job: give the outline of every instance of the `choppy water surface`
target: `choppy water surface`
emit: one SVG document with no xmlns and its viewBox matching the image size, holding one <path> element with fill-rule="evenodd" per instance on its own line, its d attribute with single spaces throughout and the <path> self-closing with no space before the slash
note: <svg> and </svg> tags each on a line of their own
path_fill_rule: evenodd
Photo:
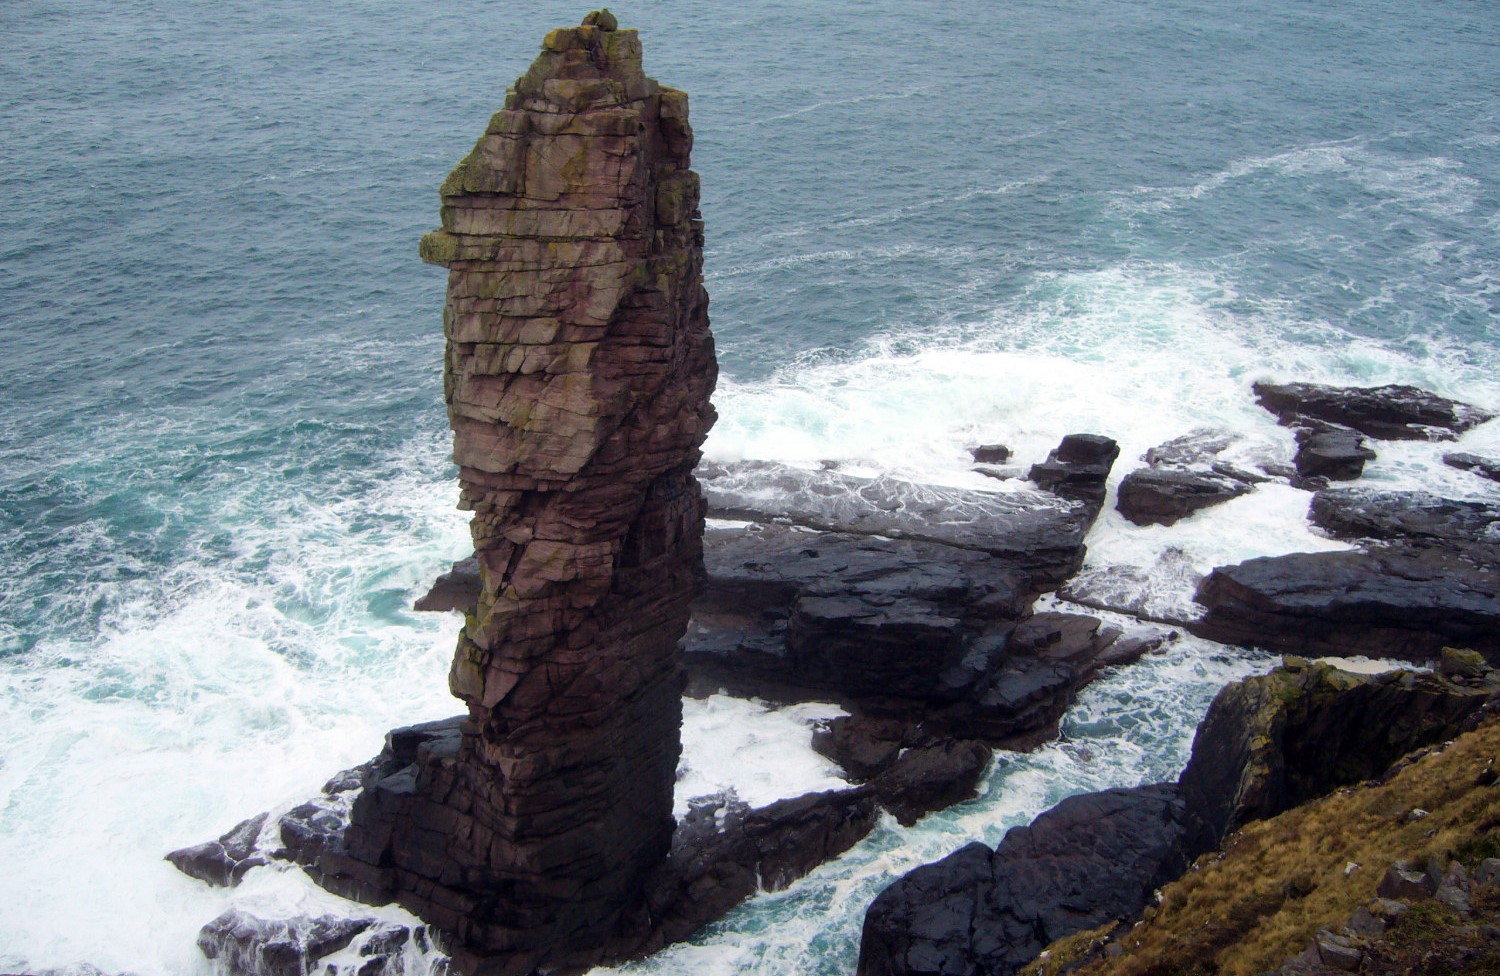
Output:
<svg viewBox="0 0 1500 976">
<path fill-rule="evenodd" d="M 291 912 L 324 901 L 294 876 L 264 876 L 236 895 L 205 890 L 160 862 L 162 851 L 213 836 L 245 815 L 313 792 L 330 771 L 373 754 L 386 728 L 456 711 L 443 688 L 457 622 L 407 611 L 414 593 L 465 546 L 440 398 L 442 273 L 416 261 L 415 240 L 436 222 L 436 188 L 532 57 L 542 33 L 584 13 L 566 4 L 21 0 L 0 6 L 0 728 L 0 970 L 96 967 L 145 975 L 209 972 L 193 944 L 197 928 L 231 902 Z M 1202 425 L 1238 432 L 1247 455 L 1289 456 L 1291 439 L 1248 396 L 1253 379 L 1410 383 L 1500 409 L 1500 339 L 1495 324 L 1500 242 L 1500 8 L 1472 2 L 1224 5 L 1170 0 L 917 4 L 742 0 L 733 4 L 626 3 L 613 9 L 642 33 L 651 74 L 691 92 L 708 233 L 707 274 L 723 372 L 710 457 L 807 463 L 975 487 L 966 448 L 1001 440 L 1029 463 L 1072 430 L 1110 434 L 1125 448 L 1117 478 L 1144 448 Z M 865 904 L 890 877 L 978 837 L 989 842 L 1070 792 L 1173 776 L 1213 689 L 1266 659 L 1188 641 L 1094 687 L 1071 713 L 1064 742 L 998 762 L 982 797 L 905 831 L 888 823 L 847 857 L 636 969 L 666 972 L 848 972 Z M 1202 569 L 1251 555 L 1330 544 L 1307 531 L 1301 494 L 1272 487 L 1167 529 L 1138 529 L 1108 511 L 1091 539 L 1091 564 Z M 827 783 L 816 757 L 782 764 L 811 719 L 712 698 L 689 708 L 687 783 L 769 797 Z M 1383 444 L 1370 482 L 1495 498 L 1495 486 L 1438 463 L 1443 446 Z M 1458 449 L 1500 455 L 1500 424 L 1470 432 Z"/>
</svg>

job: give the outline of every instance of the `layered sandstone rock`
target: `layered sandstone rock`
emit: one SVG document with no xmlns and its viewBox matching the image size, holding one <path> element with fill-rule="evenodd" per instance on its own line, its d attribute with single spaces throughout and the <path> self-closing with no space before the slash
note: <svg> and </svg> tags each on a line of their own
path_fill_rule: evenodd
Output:
<svg viewBox="0 0 1500 976">
<path fill-rule="evenodd" d="M 701 228 L 685 95 L 645 77 L 637 34 L 617 29 L 608 14 L 548 34 L 540 55 L 442 188 L 442 228 L 422 239 L 422 258 L 448 268 L 445 388 L 465 508 L 470 509 L 481 586 L 459 641 L 449 684 L 469 708 L 459 736 L 419 747 L 413 764 L 365 787 L 328 884 L 369 899 L 392 898 L 457 938 L 460 968 L 500 972 L 589 964 L 640 908 L 647 876 L 662 864 L 671 845 L 673 784 L 680 751 L 681 675 L 678 646 L 702 572 L 703 502 L 692 472 L 714 414 L 708 400 L 717 376 L 701 274 Z"/>
</svg>

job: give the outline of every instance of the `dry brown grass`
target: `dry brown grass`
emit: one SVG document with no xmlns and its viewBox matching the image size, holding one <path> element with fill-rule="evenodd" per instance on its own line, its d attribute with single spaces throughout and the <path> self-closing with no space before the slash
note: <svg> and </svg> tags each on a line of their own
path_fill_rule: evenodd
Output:
<svg viewBox="0 0 1500 976">
<path fill-rule="evenodd" d="M 1479 775 L 1500 753 L 1500 720 L 1494 720 L 1409 764 L 1385 785 L 1346 789 L 1265 821 L 1251 824 L 1229 839 L 1223 854 L 1208 854 L 1180 880 L 1163 889 L 1161 906 L 1148 910 L 1142 923 L 1120 940 L 1126 955 L 1113 959 L 1099 958 L 1076 972 L 1090 976 L 1257 976 L 1300 951 L 1320 928 L 1341 925 L 1356 908 L 1369 902 L 1386 867 L 1396 860 L 1458 857 L 1468 861 L 1500 842 L 1500 785 L 1477 786 Z M 1046 961 L 1055 967 L 1068 950 L 1076 955 L 1085 945 L 1059 946 Z M 1411 820 L 1407 815 L 1414 807 L 1429 811 L 1426 817 Z M 1362 866 L 1346 874 L 1349 861 Z"/>
</svg>

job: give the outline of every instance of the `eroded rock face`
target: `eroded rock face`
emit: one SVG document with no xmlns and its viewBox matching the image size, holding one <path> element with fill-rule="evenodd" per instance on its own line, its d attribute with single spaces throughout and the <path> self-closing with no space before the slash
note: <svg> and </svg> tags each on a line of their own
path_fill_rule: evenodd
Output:
<svg viewBox="0 0 1500 976">
<path fill-rule="evenodd" d="M 449 675 L 452 690 L 469 708 L 457 742 L 419 752 L 413 764 L 366 787 L 354 809 L 342 882 L 371 898 L 390 897 L 457 937 L 460 968 L 489 955 L 495 972 L 526 972 L 537 966 L 588 964 L 642 900 L 645 878 L 666 858 L 673 833 L 672 790 L 679 753 L 681 671 L 677 648 L 701 574 L 703 502 L 692 472 L 714 413 L 708 402 L 716 372 L 701 271 L 702 234 L 685 95 L 645 77 L 637 35 L 596 17 L 581 27 L 554 31 L 476 145 L 443 185 L 442 228 L 423 238 L 422 257 L 450 269 L 444 323 L 447 342 L 445 389 L 465 507 L 471 510 L 480 586 Z"/>
<path fill-rule="evenodd" d="M 1491 680 L 1486 672 L 1473 684 L 1459 684 L 1437 674 L 1397 671 L 1374 675 L 1356 674 L 1324 664 L 1312 665 L 1290 658 L 1285 666 L 1265 676 L 1251 678 L 1226 686 L 1216 697 L 1196 734 L 1191 759 L 1179 782 L 1189 813 L 1189 856 L 1217 847 L 1226 835 L 1250 821 L 1267 818 L 1343 786 L 1379 775 L 1400 757 L 1420 747 L 1450 739 L 1462 732 L 1464 724 L 1500 689 L 1500 674 Z"/>
</svg>

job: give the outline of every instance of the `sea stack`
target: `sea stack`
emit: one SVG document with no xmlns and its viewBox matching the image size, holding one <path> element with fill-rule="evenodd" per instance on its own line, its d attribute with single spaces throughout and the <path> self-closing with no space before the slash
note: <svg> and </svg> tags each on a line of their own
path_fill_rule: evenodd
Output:
<svg viewBox="0 0 1500 976">
<path fill-rule="evenodd" d="M 693 473 L 714 414 L 709 402 L 717 374 L 701 271 L 702 232 L 686 95 L 645 77 L 639 38 L 601 10 L 574 28 L 554 30 L 473 149 L 442 185 L 442 227 L 421 240 L 422 259 L 447 267 L 445 394 L 481 578 L 479 601 L 468 612 L 450 675 L 451 689 L 469 708 L 458 736 L 438 736 L 418 750 L 415 776 L 389 777 L 364 789 L 354 811 L 343 883 L 369 897 L 385 894 L 457 938 L 455 961 L 463 970 L 505 974 L 590 965 L 622 927 L 640 926 L 646 877 L 666 860 L 673 833 L 673 787 L 680 751 L 682 674 L 679 645 L 702 574 L 703 500 Z"/>
</svg>

